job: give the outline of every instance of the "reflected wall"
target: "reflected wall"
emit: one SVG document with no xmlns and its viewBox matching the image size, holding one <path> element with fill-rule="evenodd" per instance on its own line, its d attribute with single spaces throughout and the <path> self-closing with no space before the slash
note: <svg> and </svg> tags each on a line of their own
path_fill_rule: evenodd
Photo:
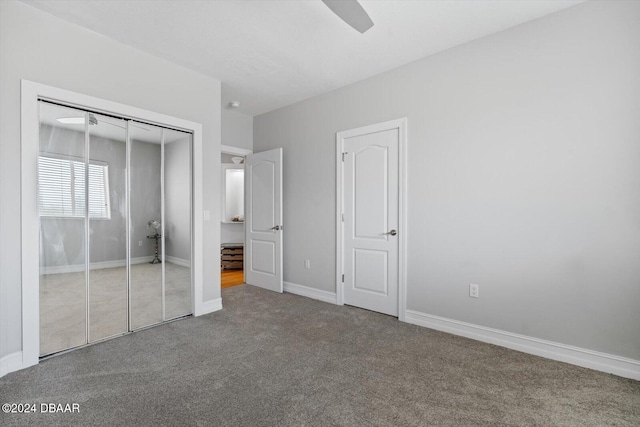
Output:
<svg viewBox="0 0 640 427">
<path fill-rule="evenodd" d="M 87 226 L 84 209 L 76 200 L 83 189 L 84 172 L 79 166 L 86 162 L 84 112 L 65 107 L 40 103 L 40 115 L 47 117 L 80 117 L 81 125 L 74 128 L 56 127 L 41 121 L 38 161 L 38 203 L 40 218 L 40 256 L 39 260 L 40 326 L 40 354 L 48 354 L 87 343 L 87 295 L 86 236 Z"/>
<path fill-rule="evenodd" d="M 87 194 L 89 256 L 90 264 L 88 281 L 89 321 L 88 342 L 93 342 L 128 332 L 128 286 L 126 264 L 127 253 L 126 210 L 126 122 L 120 119 L 89 113 L 89 124 L 88 129 L 89 135 L 88 154 L 89 160 Z"/>
<path fill-rule="evenodd" d="M 131 328 L 136 329 L 158 323 L 163 321 L 162 256 L 162 232 L 161 228 L 162 216 L 162 128 L 132 121 L 129 128 L 130 138 L 130 251 L 131 255 L 130 266 Z"/>
<path fill-rule="evenodd" d="M 192 251 L 191 240 L 192 196 L 191 163 L 192 136 L 188 133 L 166 129 L 164 144 L 164 201 L 165 271 L 165 319 L 175 318 L 190 313 L 191 307 L 191 288 L 190 284 Z"/>
</svg>

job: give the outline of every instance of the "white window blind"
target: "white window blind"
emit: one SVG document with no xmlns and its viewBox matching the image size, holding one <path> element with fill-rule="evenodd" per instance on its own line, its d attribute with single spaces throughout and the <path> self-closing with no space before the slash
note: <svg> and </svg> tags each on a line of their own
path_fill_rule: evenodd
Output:
<svg viewBox="0 0 640 427">
<path fill-rule="evenodd" d="M 39 206 L 40 216 L 59 217 L 74 217 L 81 218 L 85 216 L 85 162 L 70 159 L 46 156 L 40 155 L 38 164 Z M 110 219 L 110 210 L 108 168 L 106 163 L 92 161 L 89 165 L 89 217 L 93 219 Z"/>
</svg>

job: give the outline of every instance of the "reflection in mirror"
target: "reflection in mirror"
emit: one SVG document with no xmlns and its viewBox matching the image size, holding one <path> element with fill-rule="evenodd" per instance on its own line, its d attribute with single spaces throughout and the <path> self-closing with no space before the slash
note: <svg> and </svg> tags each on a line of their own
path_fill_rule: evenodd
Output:
<svg viewBox="0 0 640 427">
<path fill-rule="evenodd" d="M 131 329 L 137 329 L 161 322 L 163 318 L 162 265 L 158 260 L 162 260 L 161 230 L 161 188 L 162 128 L 132 121 L 129 124 L 130 146 L 130 256 L 130 301 Z"/>
<path fill-rule="evenodd" d="M 40 222 L 40 281 L 39 285 L 40 299 L 40 356 L 86 344 L 86 254 L 85 250 L 86 232 L 84 201 L 85 127 L 86 112 L 39 101 L 40 117 L 40 129 L 38 167 L 38 199 Z"/>
<path fill-rule="evenodd" d="M 40 223 L 39 286 L 40 298 L 40 356 L 46 355 L 101 340 L 192 313 L 192 210 L 192 134 L 62 106 L 41 101 L 39 105 L 40 133 L 38 159 L 38 204 Z"/>
<path fill-rule="evenodd" d="M 191 313 L 191 193 L 191 159 L 192 135 L 187 133 L 173 130 L 165 129 L 164 160 L 164 192 L 165 200 L 164 205 L 165 265 L 165 320 L 185 315 Z"/>
<path fill-rule="evenodd" d="M 88 187 L 89 229 L 89 343 L 127 332 L 127 301 L 128 293 L 127 289 L 126 252 L 127 248 L 126 227 L 126 124 L 124 120 L 90 113 L 89 140 L 89 183 Z"/>
</svg>

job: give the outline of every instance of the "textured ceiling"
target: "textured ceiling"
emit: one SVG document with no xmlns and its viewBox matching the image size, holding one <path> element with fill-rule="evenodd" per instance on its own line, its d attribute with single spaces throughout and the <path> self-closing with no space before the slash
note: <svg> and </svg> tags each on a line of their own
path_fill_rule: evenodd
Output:
<svg viewBox="0 0 640 427">
<path fill-rule="evenodd" d="M 363 35 L 345 24 L 319 0 L 280 1 L 270 0 L 203 1 L 93 0 L 24 0 L 28 4 L 122 42 L 220 80 L 223 84 L 223 105 L 234 99 L 241 103 L 240 112 L 251 115 L 260 114 L 349 84 L 429 55 L 577 4 L 583 0 L 566 0 L 369 1 L 360 1 L 376 25 Z"/>
</svg>

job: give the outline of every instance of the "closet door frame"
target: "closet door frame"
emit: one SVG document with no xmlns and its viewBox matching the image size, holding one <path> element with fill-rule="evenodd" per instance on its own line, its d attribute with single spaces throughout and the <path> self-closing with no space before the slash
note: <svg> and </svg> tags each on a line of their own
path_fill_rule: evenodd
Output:
<svg viewBox="0 0 640 427">
<path fill-rule="evenodd" d="M 194 317 L 213 311 L 210 302 L 203 301 L 203 199 L 202 124 L 150 111 L 22 79 L 21 84 L 21 196 L 22 314 L 22 369 L 39 363 L 40 334 L 39 303 L 39 270 L 33 267 L 39 265 L 39 215 L 37 201 L 37 160 L 39 145 L 39 124 L 38 101 L 42 100 L 57 103 L 71 107 L 148 123 L 168 128 L 192 133 L 191 159 L 192 163 L 192 194 L 191 225 L 192 277 L 191 304 Z"/>
</svg>

